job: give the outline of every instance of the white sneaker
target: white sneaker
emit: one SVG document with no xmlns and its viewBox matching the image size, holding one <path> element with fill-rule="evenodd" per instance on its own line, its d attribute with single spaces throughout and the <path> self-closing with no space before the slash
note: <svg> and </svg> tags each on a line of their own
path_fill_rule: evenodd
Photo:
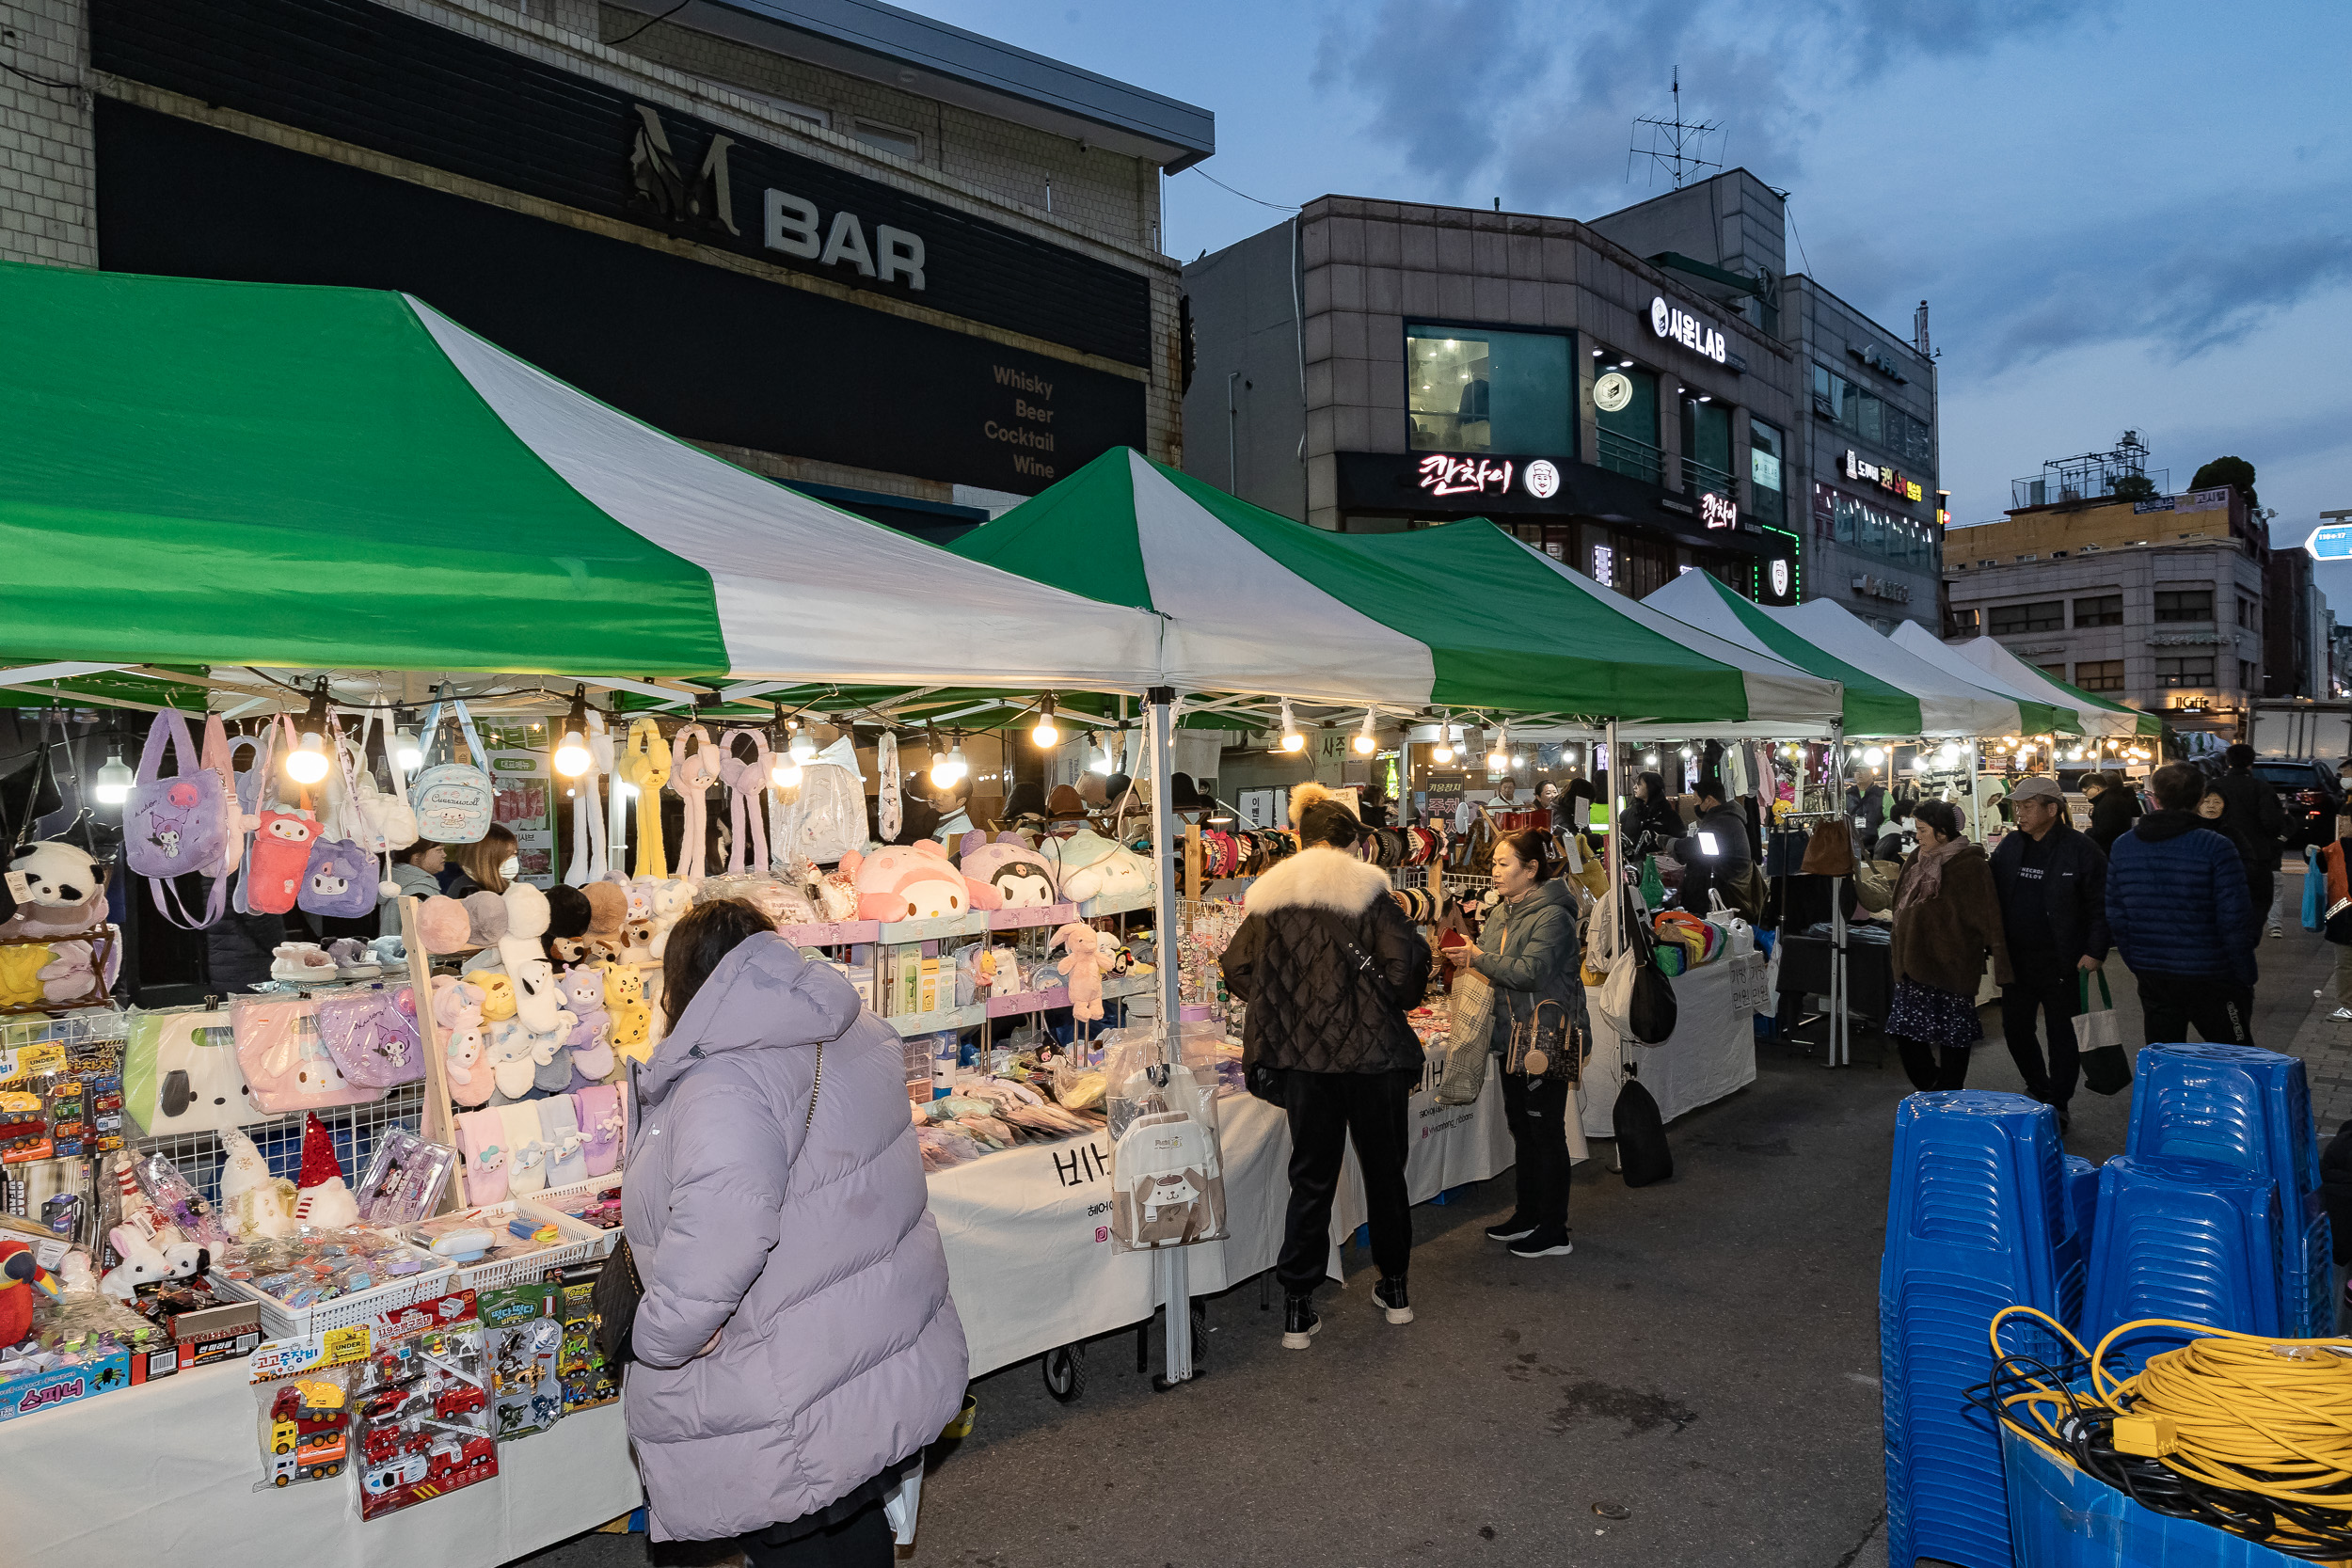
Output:
<svg viewBox="0 0 2352 1568">
<path fill-rule="evenodd" d="M 2352 1021 L 2352 1007 L 2338 1006 L 2329 1016 L 2332 1021 Z"/>
<path fill-rule="evenodd" d="M 2282 931 L 2280 927 L 2274 925 L 2269 928 L 2269 936 L 2273 939 L 2280 939 L 2282 935 Z"/>
</svg>

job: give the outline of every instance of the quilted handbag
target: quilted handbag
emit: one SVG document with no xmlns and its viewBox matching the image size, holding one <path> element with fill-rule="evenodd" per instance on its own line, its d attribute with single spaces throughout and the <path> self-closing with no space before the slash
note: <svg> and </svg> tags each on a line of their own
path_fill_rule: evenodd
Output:
<svg viewBox="0 0 2352 1568">
<path fill-rule="evenodd" d="M 423 767 L 410 787 L 409 800 L 420 836 L 441 845 L 477 843 L 485 836 L 493 819 L 494 790 L 485 769 L 487 760 L 469 713 L 462 700 L 449 699 L 454 721 L 467 747 L 469 763 L 453 760 Z M 423 725 L 428 750 L 439 742 L 442 701 L 437 700 L 427 713 Z"/>
<path fill-rule="evenodd" d="M 327 998 L 256 994 L 232 997 L 230 1007 L 236 1052 L 253 1103 L 268 1116 L 368 1102 L 382 1098 L 382 1089 L 356 1085 L 346 1079 L 326 1049 L 319 1029 L 318 1010 Z"/>
<path fill-rule="evenodd" d="M 131 871 L 151 879 L 151 893 L 158 911 L 171 924 L 197 930 L 217 922 L 225 909 L 223 784 L 219 773 L 202 766 L 183 714 L 168 709 L 156 715 L 146 741 L 135 778 L 124 806 L 124 855 Z M 215 878 L 201 915 L 185 911 L 171 879 L 195 872 Z M 159 771 L 167 741 L 172 752 L 176 772 L 167 779 Z"/>
<path fill-rule="evenodd" d="M 421 1079 L 425 1073 L 423 1049 L 411 986 L 399 987 L 332 995 L 320 1002 L 317 1016 L 317 1030 L 332 1061 L 350 1084 L 381 1090 Z"/>
<path fill-rule="evenodd" d="M 1555 999 L 1539 999 L 1530 1020 L 1514 1022 L 1502 1070 L 1531 1078 L 1577 1083 L 1590 1045 L 1588 1034 L 1578 1027 L 1568 1008 Z"/>
</svg>

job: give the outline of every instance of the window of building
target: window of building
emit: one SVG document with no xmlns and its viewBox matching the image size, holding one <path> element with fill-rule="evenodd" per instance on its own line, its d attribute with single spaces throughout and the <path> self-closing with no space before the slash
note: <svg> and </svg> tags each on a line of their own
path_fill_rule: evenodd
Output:
<svg viewBox="0 0 2352 1568">
<path fill-rule="evenodd" d="M 2124 689 L 2124 665 L 2122 660 L 2079 661 L 2074 666 L 2074 676 L 2072 684 L 2084 690 L 2092 692 L 2118 691 Z"/>
<path fill-rule="evenodd" d="M 2213 620 L 2213 592 L 2209 589 L 2189 590 L 2158 589 L 2153 595 L 2153 620 L 2158 623 L 2205 623 Z"/>
<path fill-rule="evenodd" d="M 2215 657 L 2210 655 L 2194 656 L 2160 657 L 2155 659 L 2155 673 L 2158 683 L 2168 688 L 2190 688 L 2212 687 L 2215 683 Z"/>
<path fill-rule="evenodd" d="M 1974 608 L 1954 610 L 1949 612 L 1946 636 L 1949 638 L 1965 637 L 1972 638 L 1981 634 L 1980 611 Z"/>
<path fill-rule="evenodd" d="M 1787 514 L 1782 464 L 1786 453 L 1786 436 L 1775 426 L 1751 419 L 1750 425 L 1749 472 L 1753 513 L 1764 523 L 1775 526 L 1785 526 Z"/>
<path fill-rule="evenodd" d="M 1683 481 L 1686 493 L 1737 496 L 1731 467 L 1731 411 L 1724 404 L 1685 397 L 1682 401 Z"/>
<path fill-rule="evenodd" d="M 920 134 L 913 131 L 860 119 L 853 122 L 850 134 L 853 139 L 864 145 L 912 162 L 920 162 L 922 148 Z"/>
<path fill-rule="evenodd" d="M 1815 409 L 1863 442 L 1877 447 L 1901 464 L 1926 471 L 1933 465 L 1931 432 L 1927 424 L 1827 367 L 1817 364 L 1812 367 Z"/>
<path fill-rule="evenodd" d="M 1595 390 L 1597 435 L 1596 456 L 1599 466 L 1654 484 L 1662 483 L 1657 379 L 1651 372 L 1606 364 L 1597 370 Z M 1625 378 L 1621 388 L 1609 380 L 1613 376 Z M 1613 409 L 1608 404 L 1622 398 L 1622 405 Z"/>
<path fill-rule="evenodd" d="M 1571 339 L 1560 334 L 1493 331 L 1409 324 L 1406 327 L 1408 444 L 1413 451 L 1565 455 L 1573 452 L 1574 396 Z M 1651 393 L 1653 433 L 1655 417 L 1653 382 Z"/>
<path fill-rule="evenodd" d="M 823 109 L 765 92 L 730 85 L 731 90 L 771 108 L 789 119 L 818 129 L 828 129 L 831 123 L 829 114 Z"/>
<path fill-rule="evenodd" d="M 1991 610 L 1991 633 L 1996 637 L 2034 632 L 2064 629 L 2064 602 L 2053 600 L 2016 605 L 1994 607 Z"/>
<path fill-rule="evenodd" d="M 2078 597 L 2073 601 L 2074 624 L 2075 627 L 2121 626 L 2123 623 L 2122 599 L 2120 594 L 2104 595 Z"/>
<path fill-rule="evenodd" d="M 1892 563 L 1931 573 L 1941 573 L 1940 551 L 1932 526 L 1883 510 L 1846 494 L 1822 488 L 1827 494 L 1833 515 L 1833 536 L 1838 541 Z"/>
<path fill-rule="evenodd" d="M 2239 660 L 2240 674 L 2239 687 L 2250 693 L 2257 689 L 2259 683 L 2257 664 L 2253 661 Z"/>
<path fill-rule="evenodd" d="M 2250 629 L 2258 629 L 2257 617 L 2257 607 L 2254 601 L 2243 595 L 2239 595 L 2236 600 L 2237 623 L 2239 626 Z"/>
</svg>

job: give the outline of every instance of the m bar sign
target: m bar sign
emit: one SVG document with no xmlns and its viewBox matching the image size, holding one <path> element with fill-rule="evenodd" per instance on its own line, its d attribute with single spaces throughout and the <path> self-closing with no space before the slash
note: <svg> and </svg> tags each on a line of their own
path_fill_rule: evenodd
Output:
<svg viewBox="0 0 2352 1568">
<path fill-rule="evenodd" d="M 1650 318 L 1654 332 L 1659 338 L 1672 340 L 1719 363 L 1726 362 L 1728 355 L 1727 343 L 1724 333 L 1709 324 L 1670 304 L 1661 296 L 1654 296 L 1650 309 Z"/>
</svg>

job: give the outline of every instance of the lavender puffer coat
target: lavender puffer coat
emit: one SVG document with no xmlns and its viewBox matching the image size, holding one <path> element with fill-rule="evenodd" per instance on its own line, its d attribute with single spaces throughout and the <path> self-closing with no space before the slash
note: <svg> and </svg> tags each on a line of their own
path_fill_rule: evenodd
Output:
<svg viewBox="0 0 2352 1568">
<path fill-rule="evenodd" d="M 758 935 L 725 956 L 638 1077 L 641 1112 L 623 1190 L 627 1231 L 644 1286 L 624 1391 L 627 1422 L 647 1494 L 653 1539 L 713 1539 L 744 1533 L 815 1512 L 925 1446 L 960 1409 L 969 1364 L 905 1097 L 902 1044 L 833 969 L 807 960 L 779 936 Z M 822 1041 L 822 1079 L 812 1129 L 803 1135 Z M 695 1354 L 722 1327 L 720 1343 L 707 1356 Z"/>
</svg>

